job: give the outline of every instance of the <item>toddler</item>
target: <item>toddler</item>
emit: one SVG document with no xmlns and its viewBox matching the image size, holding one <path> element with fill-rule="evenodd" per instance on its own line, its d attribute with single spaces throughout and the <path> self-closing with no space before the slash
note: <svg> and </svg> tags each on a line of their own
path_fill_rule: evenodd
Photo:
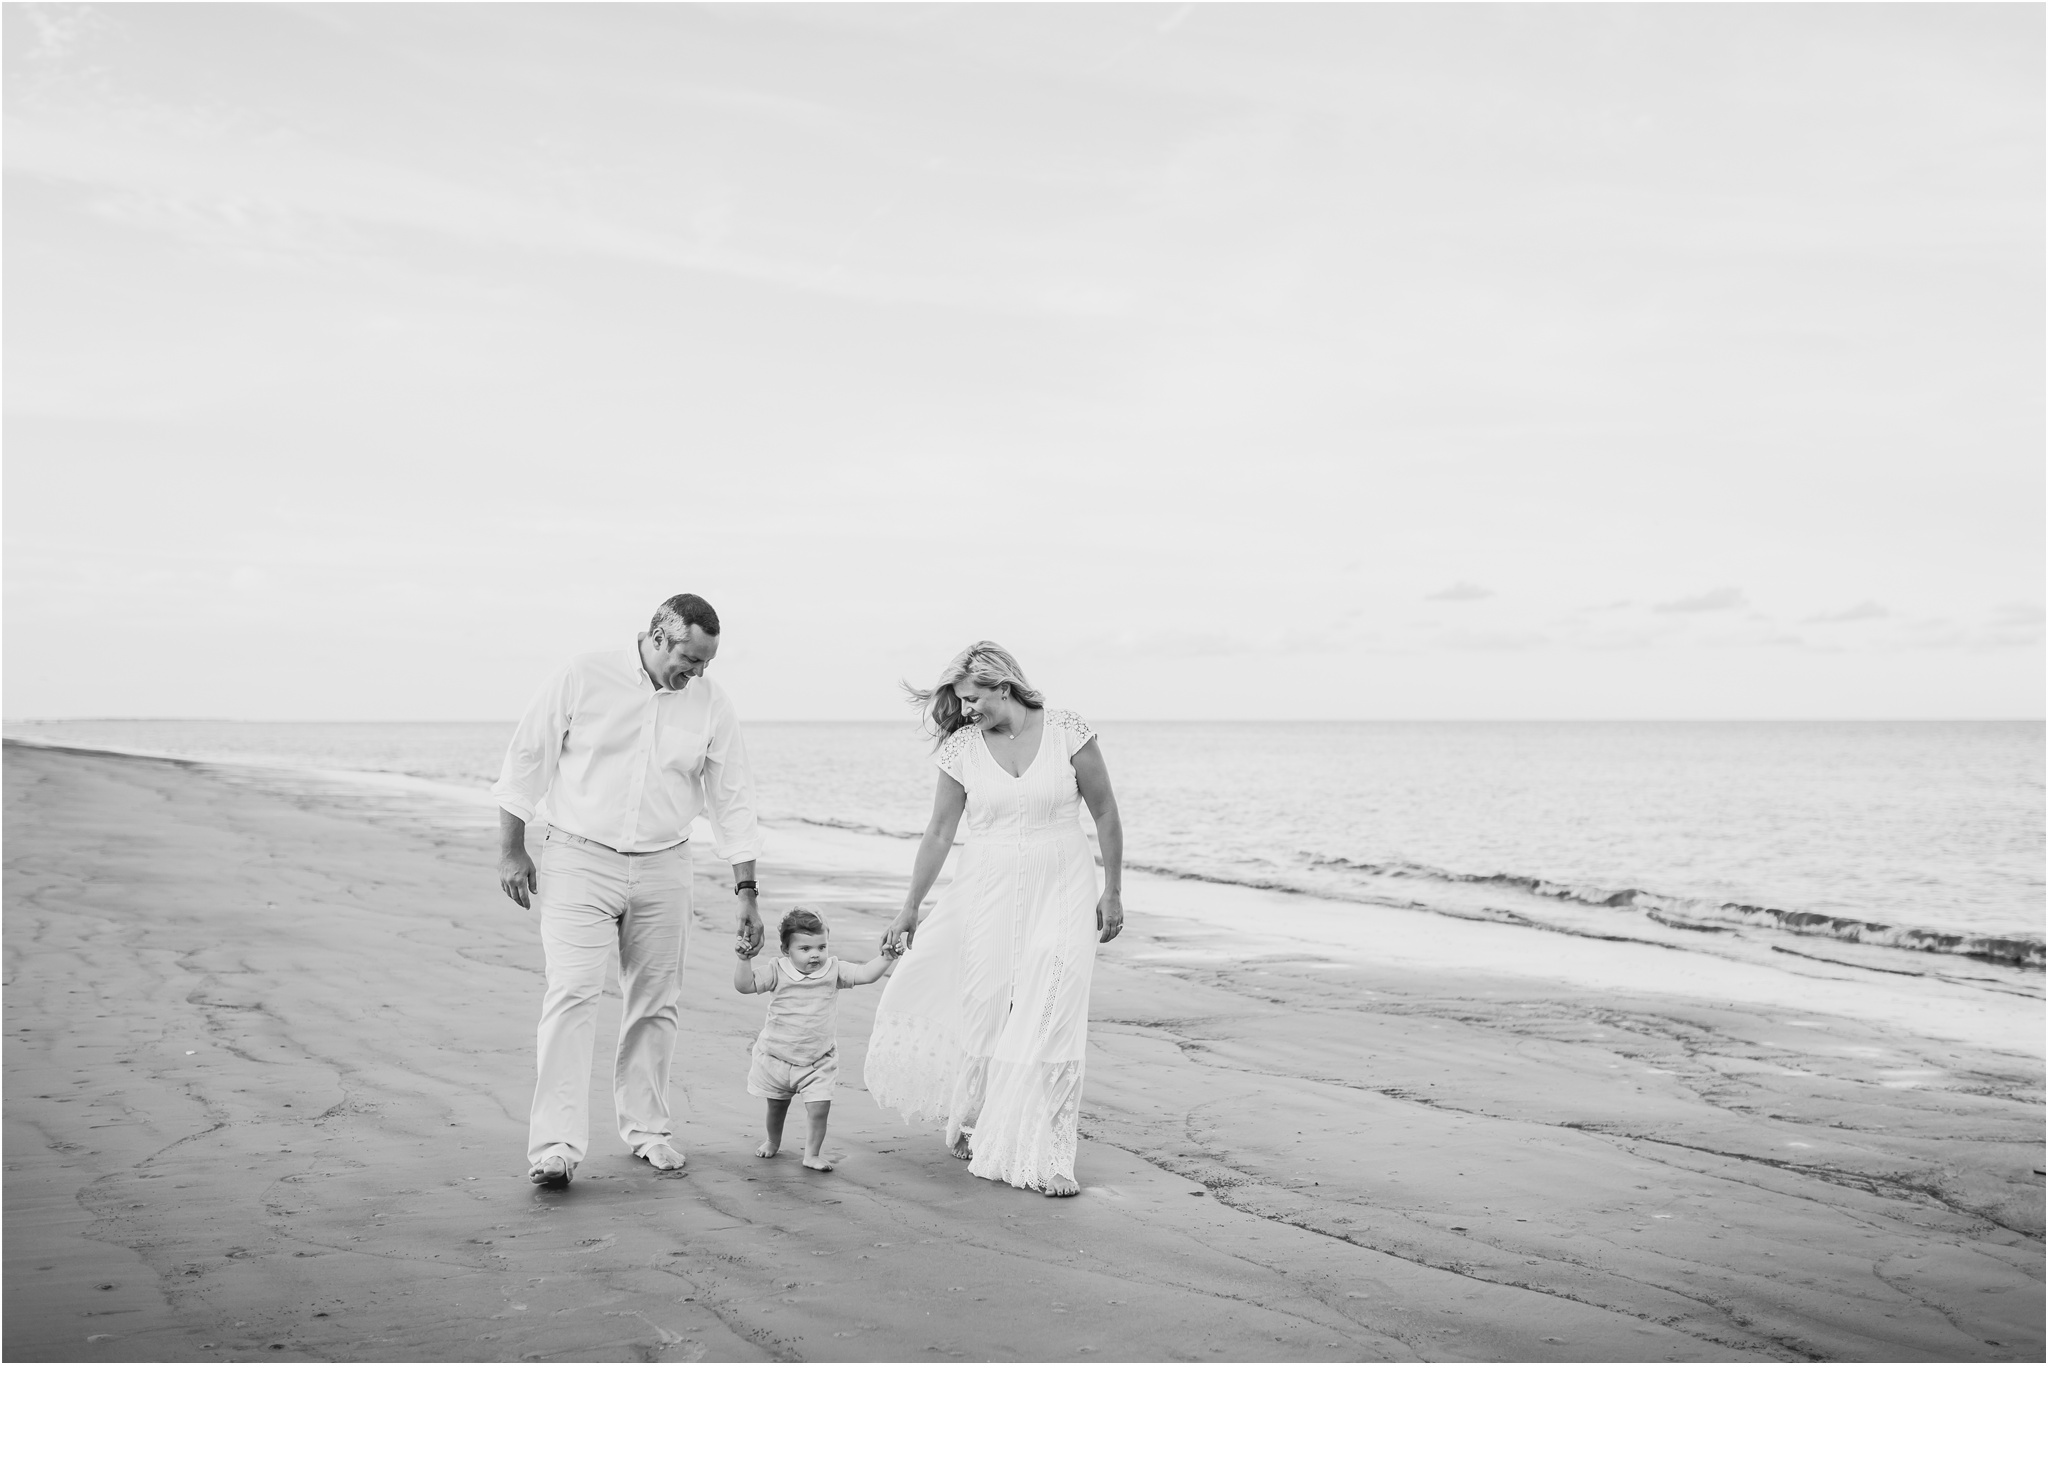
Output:
<svg viewBox="0 0 2048 1465">
<path fill-rule="evenodd" d="M 816 1171 L 834 1168 L 822 1154 L 837 1067 L 834 1008 L 838 989 L 873 983 L 890 972 L 899 957 L 889 954 L 852 969 L 829 954 L 827 926 L 815 912 L 799 908 L 787 912 L 780 925 L 781 956 L 759 975 L 744 954 L 739 959 L 733 982 L 738 992 L 768 994 L 769 1002 L 763 1028 L 753 1048 L 746 1091 L 766 1100 L 766 1139 L 756 1152 L 763 1158 L 777 1155 L 789 1104 L 794 1097 L 804 1099 L 808 1126 L 803 1165 Z"/>
</svg>

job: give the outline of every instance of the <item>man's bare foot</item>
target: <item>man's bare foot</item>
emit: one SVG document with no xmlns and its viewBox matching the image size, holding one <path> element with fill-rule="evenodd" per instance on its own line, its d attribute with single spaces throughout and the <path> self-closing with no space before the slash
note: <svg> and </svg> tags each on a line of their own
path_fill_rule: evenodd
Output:
<svg viewBox="0 0 2048 1465">
<path fill-rule="evenodd" d="M 802 1165 L 806 1168 L 822 1171 L 830 1171 L 834 1169 L 834 1163 L 821 1155 L 807 1155 L 802 1158 Z"/>
<path fill-rule="evenodd" d="M 1079 1186 L 1073 1178 L 1062 1175 L 1054 1175 L 1040 1188 L 1047 1197 L 1070 1197 L 1078 1194 Z"/>
<path fill-rule="evenodd" d="M 639 1152 L 639 1156 L 659 1171 L 680 1172 L 686 1168 L 687 1158 L 683 1153 L 664 1141 L 657 1141 L 647 1146 Z"/>
<path fill-rule="evenodd" d="M 779 1142 L 774 1140 L 766 1140 L 756 1150 L 756 1156 L 763 1158 L 773 1158 L 779 1153 Z"/>
<path fill-rule="evenodd" d="M 531 1167 L 529 1177 L 533 1183 L 546 1189 L 566 1189 L 573 1177 L 575 1166 L 562 1155 L 548 1155 Z"/>
<path fill-rule="evenodd" d="M 972 1159 L 971 1139 L 968 1134 L 964 1133 L 955 1139 L 949 1147 L 950 1153 L 956 1158 L 964 1161 Z"/>
</svg>

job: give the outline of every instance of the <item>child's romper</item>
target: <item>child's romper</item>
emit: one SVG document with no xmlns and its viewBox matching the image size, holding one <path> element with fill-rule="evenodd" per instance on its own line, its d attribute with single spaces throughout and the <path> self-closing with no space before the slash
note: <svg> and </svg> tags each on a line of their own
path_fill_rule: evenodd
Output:
<svg viewBox="0 0 2048 1465">
<path fill-rule="evenodd" d="M 837 1073 L 835 1006 L 840 983 L 838 958 L 830 956 L 812 976 L 804 977 L 786 957 L 779 957 L 772 965 L 764 987 L 762 975 L 755 974 L 756 991 L 770 994 L 764 1026 L 752 1049 L 752 1060 L 746 1087 L 751 1095 L 773 1100 L 831 1101 Z"/>
</svg>

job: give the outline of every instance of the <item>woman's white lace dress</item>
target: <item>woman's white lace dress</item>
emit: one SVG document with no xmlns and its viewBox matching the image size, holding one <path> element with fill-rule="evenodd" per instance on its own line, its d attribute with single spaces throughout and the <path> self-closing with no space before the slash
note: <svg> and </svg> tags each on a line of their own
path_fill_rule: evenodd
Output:
<svg viewBox="0 0 2048 1465">
<path fill-rule="evenodd" d="M 1079 818 L 1081 802 L 1071 757 L 1095 735 L 1085 722 L 1070 712 L 1047 708 L 1039 753 L 1021 775 L 1013 777 L 996 762 L 975 725 L 959 728 L 938 749 L 938 766 L 965 788 L 964 847 L 954 852 L 954 875 L 882 994 L 866 1056 L 865 1083 L 878 1102 L 911 1118 L 945 1119 L 949 1143 L 964 1132 L 972 1135 L 972 1174 L 1022 1187 L 1038 1187 L 1055 1175 L 1073 1176 L 1089 995 L 1096 948 L 1097 868 Z"/>
</svg>

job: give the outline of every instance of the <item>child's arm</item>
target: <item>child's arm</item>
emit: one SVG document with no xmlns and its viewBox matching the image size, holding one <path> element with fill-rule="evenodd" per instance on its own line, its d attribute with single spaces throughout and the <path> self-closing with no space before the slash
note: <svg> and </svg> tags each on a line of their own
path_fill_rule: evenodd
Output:
<svg viewBox="0 0 2048 1465">
<path fill-rule="evenodd" d="M 743 994 L 755 994 L 758 990 L 754 970 L 748 957 L 743 954 L 738 957 L 733 982 L 736 991 Z"/>
<path fill-rule="evenodd" d="M 839 978 L 842 988 L 870 984 L 889 974 L 900 959 L 898 954 L 890 953 L 878 957 L 858 967 L 849 969 L 843 962 L 840 967 Z"/>
</svg>

